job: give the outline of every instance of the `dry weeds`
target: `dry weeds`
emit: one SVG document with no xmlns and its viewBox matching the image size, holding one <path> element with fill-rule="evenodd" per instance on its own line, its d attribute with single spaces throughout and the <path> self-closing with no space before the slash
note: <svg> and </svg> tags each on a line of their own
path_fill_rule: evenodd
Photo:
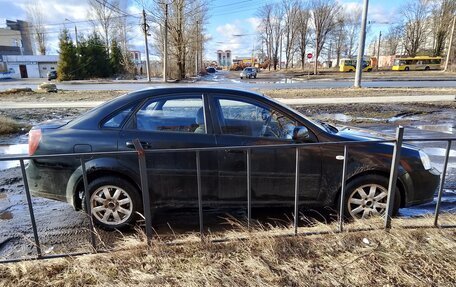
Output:
<svg viewBox="0 0 456 287">
<path fill-rule="evenodd" d="M 247 240 L 231 241 L 223 243 L 199 242 L 196 235 L 180 237 L 179 240 L 188 240 L 184 245 L 165 245 L 161 240 L 155 240 L 154 246 L 147 248 L 142 237 L 127 237 L 117 248 L 124 250 L 106 254 L 88 255 L 79 257 L 0 265 L 0 286 L 7 286 L 208 286 L 456 286 L 456 256 L 456 229 L 438 229 L 434 228 L 404 229 L 401 225 L 410 224 L 410 220 L 395 220 L 395 227 L 389 232 L 381 230 L 354 232 L 332 233 L 321 235 L 290 237 L 276 237 L 275 235 L 286 232 L 290 234 L 290 228 L 277 228 L 268 231 L 262 230 L 249 233 L 244 230 L 233 232 L 225 236 L 247 236 Z M 374 220 L 368 223 L 357 223 L 348 227 L 354 228 L 378 226 L 382 222 Z M 335 225 L 316 225 L 313 229 L 333 231 Z M 455 224 L 456 216 L 450 214 L 445 220 Z M 431 219 L 422 219 L 420 224 L 431 224 Z"/>
<path fill-rule="evenodd" d="M 11 134 L 17 133 L 21 131 L 24 126 L 11 119 L 7 117 L 3 116 L 0 115 L 0 135 Z"/>
<path fill-rule="evenodd" d="M 429 96 L 436 95 L 456 95 L 456 88 L 361 88 L 363 89 L 355 88 L 336 88 L 330 89 L 270 89 L 266 90 L 260 89 L 259 92 L 274 98 L 314 98 L 337 97 L 371 97 L 394 96 L 416 96 L 425 95 Z"/>
</svg>

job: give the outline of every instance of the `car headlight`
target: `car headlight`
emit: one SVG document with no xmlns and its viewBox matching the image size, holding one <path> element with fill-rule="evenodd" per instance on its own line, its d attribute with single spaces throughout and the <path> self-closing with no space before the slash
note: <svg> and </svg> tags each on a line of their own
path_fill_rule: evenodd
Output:
<svg viewBox="0 0 456 287">
<path fill-rule="evenodd" d="M 420 158 L 424 168 L 427 170 L 431 169 L 432 167 L 431 161 L 429 157 L 424 151 L 420 150 L 419 151 Z"/>
</svg>

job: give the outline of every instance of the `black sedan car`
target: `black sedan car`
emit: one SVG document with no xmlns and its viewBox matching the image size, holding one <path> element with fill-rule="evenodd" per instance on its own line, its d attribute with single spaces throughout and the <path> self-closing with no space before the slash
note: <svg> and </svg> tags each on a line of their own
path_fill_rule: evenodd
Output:
<svg viewBox="0 0 456 287">
<path fill-rule="evenodd" d="M 284 145 L 294 143 L 318 143 L 344 141 L 362 141 L 380 139 L 380 135 L 368 131 L 351 128 L 337 128 L 328 124 L 314 121 L 268 97 L 245 91 L 211 88 L 185 88 L 147 89 L 130 93 L 110 101 L 69 122 L 53 122 L 33 127 L 29 134 L 29 154 L 35 155 L 133 150 L 132 140 L 139 139 L 145 149 L 176 149 L 200 147 L 227 147 L 219 150 L 201 151 L 200 160 L 203 206 L 232 207 L 246 205 L 246 155 L 244 151 L 228 148 L 232 146 L 261 145 Z M 138 160 L 134 153 L 114 156 L 94 156 L 87 160 L 91 210 L 95 223 L 106 228 L 121 228 L 133 224 L 142 208 Z M 388 179 L 393 147 L 386 143 L 359 144 L 349 146 L 345 211 L 350 217 L 361 218 L 384 213 L 386 208 Z M 152 208 L 167 207 L 196 207 L 198 203 L 195 152 L 147 152 L 146 162 Z M 295 150 L 286 146 L 278 148 L 266 147 L 251 150 L 251 207 L 293 206 L 294 196 Z M 342 162 L 336 158 L 343 155 L 343 145 L 306 145 L 300 151 L 300 179 L 299 202 L 306 207 L 336 206 L 340 195 Z M 80 210 L 83 206 L 83 182 L 79 159 L 62 157 L 58 159 L 32 159 L 27 168 L 30 187 L 34 195 L 65 201 Z M 431 201 L 438 183 L 439 173 L 431 166 L 428 156 L 416 147 L 404 145 L 402 153 L 396 192 L 394 212 L 403 207 Z"/>
</svg>

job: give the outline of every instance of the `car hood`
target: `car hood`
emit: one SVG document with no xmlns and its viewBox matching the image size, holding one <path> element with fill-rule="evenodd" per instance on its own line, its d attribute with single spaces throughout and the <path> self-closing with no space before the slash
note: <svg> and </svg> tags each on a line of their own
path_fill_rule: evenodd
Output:
<svg viewBox="0 0 456 287">
<path fill-rule="evenodd" d="M 371 130 L 353 127 L 347 126 L 343 126 L 345 127 L 338 127 L 339 131 L 338 131 L 337 135 L 346 139 L 347 140 L 361 141 L 374 140 L 390 140 L 395 138 L 384 133 L 378 132 Z"/>
</svg>

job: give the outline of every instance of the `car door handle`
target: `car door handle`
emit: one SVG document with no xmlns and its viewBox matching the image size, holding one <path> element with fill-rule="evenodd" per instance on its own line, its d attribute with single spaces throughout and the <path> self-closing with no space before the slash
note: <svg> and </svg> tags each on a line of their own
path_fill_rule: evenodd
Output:
<svg viewBox="0 0 456 287">
<path fill-rule="evenodd" d="M 145 149 L 149 149 L 151 148 L 151 144 L 147 142 L 142 141 L 140 142 L 143 148 Z M 131 148 L 133 148 L 134 150 L 135 147 L 133 143 L 134 142 L 128 141 L 126 143 L 126 147 Z"/>
</svg>

